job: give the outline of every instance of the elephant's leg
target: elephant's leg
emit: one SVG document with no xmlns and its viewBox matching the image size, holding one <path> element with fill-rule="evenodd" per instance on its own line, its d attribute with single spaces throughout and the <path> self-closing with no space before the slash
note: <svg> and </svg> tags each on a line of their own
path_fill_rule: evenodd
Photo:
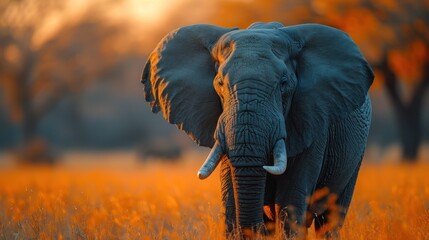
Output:
<svg viewBox="0 0 429 240">
<path fill-rule="evenodd" d="M 338 237 L 339 231 L 343 224 L 351 201 L 360 166 L 361 160 L 357 165 L 348 180 L 341 180 L 342 174 L 334 174 L 333 179 L 339 179 L 336 186 L 329 184 L 330 188 L 326 186 L 315 191 L 315 194 L 311 197 L 310 202 L 309 210 L 308 214 L 311 214 L 314 218 L 315 230 L 318 237 L 326 238 L 326 239 Z M 337 189 L 339 186 L 342 190 Z"/>
<path fill-rule="evenodd" d="M 316 186 L 322 166 L 324 155 L 324 150 L 326 146 L 326 138 L 320 138 L 313 143 L 305 152 L 295 157 L 288 159 L 288 167 L 285 173 L 279 177 L 277 182 L 276 203 L 278 217 L 282 224 L 284 232 L 287 237 L 305 237 L 306 229 L 306 224 L 307 200 L 314 190 Z"/>
<path fill-rule="evenodd" d="M 222 201 L 224 209 L 225 217 L 225 222 L 226 226 L 227 236 L 233 233 L 234 229 L 236 225 L 236 212 L 234 195 L 230 162 L 225 156 L 221 161 L 221 166 L 220 170 L 221 178 L 221 185 Z"/>
<path fill-rule="evenodd" d="M 324 221 L 320 221 L 321 225 L 319 227 L 317 224 L 315 225 L 316 233 L 320 232 L 323 233 L 325 238 L 337 238 L 339 234 L 339 231 L 343 225 L 348 211 L 349 209 L 357 179 L 360 167 L 360 161 L 359 163 L 350 179 L 344 189 L 339 195 L 334 208 L 336 213 L 332 216 L 333 211 L 329 209 L 322 215 Z M 336 222 L 335 226 L 330 227 L 330 229 L 325 229 L 328 231 L 323 231 L 324 224 L 329 223 L 331 217 L 334 217 Z"/>
<path fill-rule="evenodd" d="M 339 237 L 339 231 L 344 223 L 345 218 L 347 214 L 351 201 L 353 194 L 360 167 L 360 162 L 353 174 L 342 192 L 339 194 L 334 206 L 330 206 L 327 203 L 327 210 L 326 210 L 315 218 L 315 230 L 317 235 L 326 239 L 333 238 L 335 239 Z M 335 224 L 331 225 L 334 220 Z"/>
<path fill-rule="evenodd" d="M 329 194 L 336 197 L 335 201 L 328 201 L 331 199 L 327 197 L 323 203 L 318 206 L 324 206 L 326 212 L 322 212 L 320 207 L 316 213 L 324 218 L 323 225 L 328 224 L 328 227 L 319 228 L 319 230 L 328 230 L 324 234 L 328 236 L 335 236 L 343 223 L 353 194 L 354 188 L 364 153 L 369 130 L 371 115 L 371 109 L 368 97 L 366 102 L 358 109 L 341 121 L 330 126 L 325 161 L 322 170 L 321 178 L 319 179 L 317 189 L 321 189 L 325 188 L 329 189 Z"/>
<path fill-rule="evenodd" d="M 349 208 L 353 194 L 358 175 L 358 174 L 360 167 L 360 162 L 359 164 L 342 193 L 339 196 L 339 197 L 337 201 L 337 205 L 340 206 L 339 210 L 340 218 L 339 227 L 342 227 L 344 220 Z"/>
</svg>

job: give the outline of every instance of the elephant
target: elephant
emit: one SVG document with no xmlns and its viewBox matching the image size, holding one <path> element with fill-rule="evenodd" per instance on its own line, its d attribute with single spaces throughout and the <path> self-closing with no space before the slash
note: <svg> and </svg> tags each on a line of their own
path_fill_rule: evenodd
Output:
<svg viewBox="0 0 429 240">
<path fill-rule="evenodd" d="M 220 164 L 222 202 L 225 219 L 227 237 L 254 238 L 263 234 L 280 234 L 284 237 L 304 237 L 308 228 L 314 223 L 316 232 L 323 236 L 337 236 L 348 210 L 366 145 L 371 120 L 371 105 L 368 91 L 374 79 L 373 71 L 356 44 L 345 32 L 329 26 L 318 24 L 305 24 L 285 26 L 277 22 L 263 23 L 257 22 L 244 29 L 226 28 L 208 24 L 199 24 L 182 27 L 167 34 L 159 43 L 150 55 L 144 67 L 142 81 L 145 97 L 154 113 L 161 112 L 167 121 L 186 133 L 200 146 L 211 147 L 211 151 L 198 173 L 198 178 L 205 179 Z"/>
</svg>

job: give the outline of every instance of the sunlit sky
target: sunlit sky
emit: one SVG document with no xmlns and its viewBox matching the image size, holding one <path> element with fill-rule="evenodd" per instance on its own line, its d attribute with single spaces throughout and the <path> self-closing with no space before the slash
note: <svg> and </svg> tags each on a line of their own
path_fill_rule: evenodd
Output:
<svg viewBox="0 0 429 240">
<path fill-rule="evenodd" d="M 124 0 L 113 5 L 111 4 L 102 5 L 105 0 L 95 0 L 91 1 L 83 0 L 69 0 L 67 3 L 66 11 L 62 11 L 52 12 L 38 28 L 38 32 L 34 35 L 33 44 L 37 47 L 50 38 L 65 24 L 69 24 L 79 20 L 85 12 L 91 3 L 101 3 L 102 9 L 99 9 L 104 15 L 108 17 L 107 21 L 118 22 L 124 22 L 147 25 L 148 28 L 155 28 L 167 17 L 170 12 L 181 3 L 185 2 L 187 0 Z"/>
<path fill-rule="evenodd" d="M 114 8 L 109 10 L 111 15 L 112 13 L 112 17 L 126 18 L 130 18 L 138 20 L 143 21 L 154 23 L 161 21 L 165 18 L 169 10 L 175 7 L 179 3 L 184 0 L 163 0 L 165 1 L 157 0 L 125 0 Z M 87 2 L 84 0 L 79 0 L 82 2 Z"/>
</svg>

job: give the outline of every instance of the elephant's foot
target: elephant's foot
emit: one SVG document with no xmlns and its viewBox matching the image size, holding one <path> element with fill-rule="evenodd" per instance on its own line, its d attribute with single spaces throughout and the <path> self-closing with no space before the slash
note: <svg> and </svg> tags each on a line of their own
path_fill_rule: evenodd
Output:
<svg viewBox="0 0 429 240">
<path fill-rule="evenodd" d="M 341 238 L 339 233 L 344 221 L 344 215 L 336 213 L 332 213 L 328 211 L 325 211 L 324 213 L 314 218 L 316 235 L 318 238 L 331 239 L 337 239 Z"/>
<path fill-rule="evenodd" d="M 232 231 L 227 231 L 226 235 L 226 239 L 240 240 L 243 239 L 247 240 L 247 239 L 251 240 L 256 239 L 265 239 L 268 234 L 268 232 L 264 224 L 262 223 L 256 226 L 250 227 L 244 227 L 238 228 L 234 226 L 234 227 Z"/>
<path fill-rule="evenodd" d="M 252 227 L 247 227 L 243 228 L 240 230 L 242 239 L 264 239 L 268 234 L 265 224 L 261 223 L 257 225 Z"/>
<path fill-rule="evenodd" d="M 301 212 L 302 211 L 297 211 L 293 206 L 283 207 L 285 208 L 280 208 L 280 206 L 276 204 L 276 210 L 279 221 L 279 230 L 283 236 L 283 238 L 290 239 L 305 239 L 307 234 L 307 229 L 302 223 L 301 217 L 297 217 L 302 215 L 297 212 Z"/>
</svg>

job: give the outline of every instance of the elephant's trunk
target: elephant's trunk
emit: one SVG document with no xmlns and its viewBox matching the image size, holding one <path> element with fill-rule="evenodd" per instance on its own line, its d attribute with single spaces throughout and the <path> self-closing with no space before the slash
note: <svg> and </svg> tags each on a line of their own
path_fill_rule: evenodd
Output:
<svg viewBox="0 0 429 240">
<path fill-rule="evenodd" d="M 263 209 L 266 178 L 267 171 L 262 167 L 268 165 L 272 165 L 273 154 L 276 144 L 279 140 L 284 143 L 285 134 L 283 125 L 284 121 L 275 112 L 271 111 L 265 106 L 265 110 L 260 106 L 256 106 L 258 111 L 253 110 L 250 106 L 245 107 L 241 106 L 240 111 L 229 112 L 229 116 L 233 117 L 223 119 L 223 128 L 218 138 L 222 140 L 225 144 L 224 150 L 228 156 L 231 163 L 232 182 L 233 182 L 236 211 L 236 223 L 243 231 L 251 229 L 250 233 L 262 231 L 263 221 Z"/>
<path fill-rule="evenodd" d="M 265 188 L 266 178 L 266 173 L 264 169 L 254 167 L 256 168 L 236 168 L 233 170 L 234 178 L 233 182 L 237 217 L 236 221 L 242 230 L 250 229 L 253 231 L 260 231 L 259 227 L 263 226 L 263 205 Z"/>
</svg>

